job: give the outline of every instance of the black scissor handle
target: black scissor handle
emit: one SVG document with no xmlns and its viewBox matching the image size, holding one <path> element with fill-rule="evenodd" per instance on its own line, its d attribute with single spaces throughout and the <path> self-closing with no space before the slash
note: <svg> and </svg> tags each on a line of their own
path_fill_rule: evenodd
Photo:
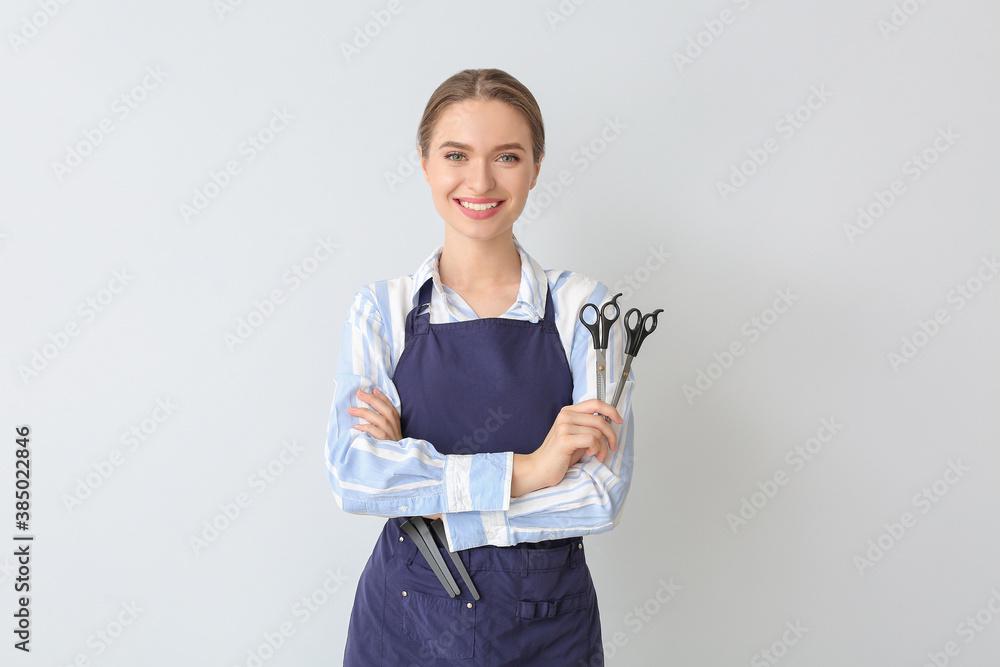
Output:
<svg viewBox="0 0 1000 667">
<path fill-rule="evenodd" d="M 657 317 L 659 313 L 663 312 L 663 309 L 657 309 L 651 313 L 644 315 L 636 308 L 632 308 L 626 314 L 624 322 L 627 333 L 626 355 L 637 356 L 639 349 L 646 337 L 656 329 L 657 323 Z M 630 323 L 630 318 L 634 313 L 636 317 L 634 323 Z"/>
<path fill-rule="evenodd" d="M 589 302 L 580 308 L 579 317 L 580 322 L 588 329 L 592 336 L 594 341 L 594 347 L 599 349 L 601 347 L 600 328 L 600 312 L 595 304 Z M 594 310 L 594 322 L 590 323 L 585 319 L 584 314 L 589 308 Z"/>
<path fill-rule="evenodd" d="M 620 308 L 617 302 L 618 298 L 622 296 L 622 293 L 616 293 L 612 299 L 601 307 L 602 333 L 602 348 L 607 348 L 609 343 L 611 326 L 620 318 Z M 612 317 L 608 317 L 606 310 L 610 307 L 614 308 L 614 313 Z"/>
<path fill-rule="evenodd" d="M 587 303 L 580 309 L 579 320 L 590 332 L 594 340 L 596 349 L 607 349 L 609 340 L 609 333 L 612 325 L 620 317 L 620 310 L 617 300 L 623 293 L 618 293 L 608 302 L 599 308 L 594 303 Z M 588 308 L 593 309 L 595 320 L 592 324 L 584 318 L 584 313 Z M 605 311 L 611 306 L 614 310 L 614 315 L 609 317 Z"/>
</svg>

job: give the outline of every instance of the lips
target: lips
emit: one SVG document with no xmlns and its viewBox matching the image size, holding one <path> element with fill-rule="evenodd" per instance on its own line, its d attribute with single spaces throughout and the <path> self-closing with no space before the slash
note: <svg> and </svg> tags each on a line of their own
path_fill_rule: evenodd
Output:
<svg viewBox="0 0 1000 667">
<path fill-rule="evenodd" d="M 501 208 L 505 201 L 501 199 L 476 197 L 464 197 L 452 199 L 465 215 L 473 219 L 484 219 L 492 216 Z"/>
</svg>

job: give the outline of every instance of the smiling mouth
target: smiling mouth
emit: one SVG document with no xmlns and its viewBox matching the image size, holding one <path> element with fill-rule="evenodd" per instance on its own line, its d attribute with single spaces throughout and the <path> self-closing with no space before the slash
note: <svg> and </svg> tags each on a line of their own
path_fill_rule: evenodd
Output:
<svg viewBox="0 0 1000 667">
<path fill-rule="evenodd" d="M 461 199 L 457 199 L 458 203 L 464 208 L 476 211 L 485 211 L 499 206 L 503 200 L 499 200 L 491 202 L 476 203 L 467 201 Z"/>
</svg>

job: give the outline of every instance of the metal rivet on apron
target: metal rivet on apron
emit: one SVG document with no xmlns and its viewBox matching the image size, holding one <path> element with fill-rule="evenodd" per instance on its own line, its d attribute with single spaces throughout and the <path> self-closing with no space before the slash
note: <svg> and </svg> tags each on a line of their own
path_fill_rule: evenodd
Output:
<svg viewBox="0 0 1000 667">
<path fill-rule="evenodd" d="M 578 543 L 578 549 L 582 549 L 583 547 L 582 543 Z"/>
<path fill-rule="evenodd" d="M 405 597 L 407 596 L 407 591 L 403 590 L 405 591 L 402 591 L 402 596 Z"/>
<path fill-rule="evenodd" d="M 468 604 L 467 602 L 467 608 L 471 609 L 472 607 L 473 609 L 473 605 L 470 601 Z"/>
<path fill-rule="evenodd" d="M 399 536 L 399 542 L 403 542 L 404 541 L 404 537 L 403 536 Z"/>
</svg>

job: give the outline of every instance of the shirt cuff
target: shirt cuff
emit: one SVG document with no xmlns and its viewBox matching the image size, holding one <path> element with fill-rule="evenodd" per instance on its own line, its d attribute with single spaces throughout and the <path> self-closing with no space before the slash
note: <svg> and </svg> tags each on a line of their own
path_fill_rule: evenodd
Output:
<svg viewBox="0 0 1000 667">
<path fill-rule="evenodd" d="M 504 546 L 512 546 L 506 512 L 501 511 L 493 512 L 468 512 L 446 513 L 442 515 L 449 550 L 456 551 L 485 545 Z"/>
<path fill-rule="evenodd" d="M 447 495 L 447 511 L 456 513 L 482 511 L 488 512 L 505 511 L 509 508 L 511 482 L 513 466 L 513 452 L 502 452 L 468 455 L 446 455 L 445 460 L 445 475 Z"/>
</svg>

